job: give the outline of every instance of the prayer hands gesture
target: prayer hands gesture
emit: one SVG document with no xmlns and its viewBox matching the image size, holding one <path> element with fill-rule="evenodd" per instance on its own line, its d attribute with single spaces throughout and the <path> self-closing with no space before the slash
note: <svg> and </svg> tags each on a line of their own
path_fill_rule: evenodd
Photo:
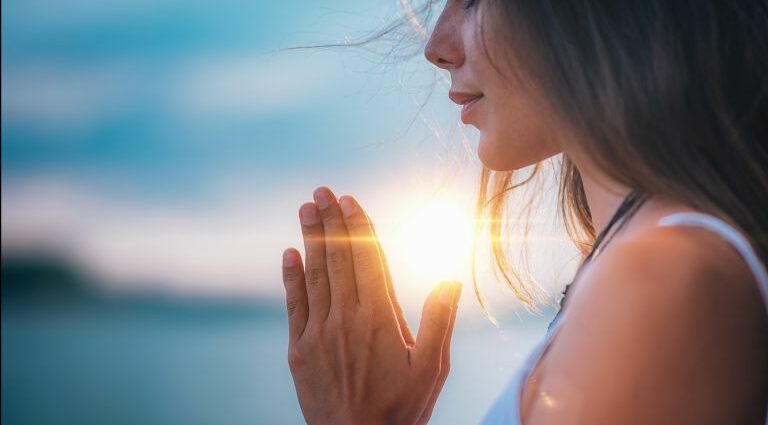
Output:
<svg viewBox="0 0 768 425">
<path fill-rule="evenodd" d="M 362 208 L 352 197 L 342 196 L 338 201 L 328 188 L 321 187 L 314 191 L 314 202 L 304 203 L 299 212 L 306 254 L 303 264 L 299 252 L 291 247 L 283 253 L 283 272 L 289 321 L 288 361 L 304 417 L 309 425 L 381 425 L 385 424 L 420 425 L 427 423 L 450 368 L 450 344 L 461 287 L 457 282 L 440 284 L 429 296 L 425 304 L 417 337 L 412 336 L 394 292 L 387 264 L 370 220 Z"/>
</svg>

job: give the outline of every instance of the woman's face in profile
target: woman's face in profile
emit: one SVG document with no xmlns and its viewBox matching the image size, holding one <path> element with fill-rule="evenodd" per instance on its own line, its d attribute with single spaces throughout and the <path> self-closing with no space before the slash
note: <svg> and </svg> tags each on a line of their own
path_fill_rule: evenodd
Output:
<svg viewBox="0 0 768 425">
<path fill-rule="evenodd" d="M 503 50 L 511 48 L 496 29 L 504 23 L 489 18 L 497 16 L 492 9 L 494 5 L 478 0 L 448 0 L 438 20 L 425 50 L 426 58 L 436 66 L 449 71 L 451 79 L 450 99 L 462 106 L 462 121 L 477 128 L 480 132 L 478 155 L 481 161 L 491 170 L 509 170 L 521 168 L 535 163 L 561 152 L 553 116 L 543 102 L 543 96 L 528 84 L 523 87 L 513 76 L 513 72 L 520 72 L 509 63 L 510 52 Z M 492 63 L 490 57 L 503 59 Z"/>
</svg>

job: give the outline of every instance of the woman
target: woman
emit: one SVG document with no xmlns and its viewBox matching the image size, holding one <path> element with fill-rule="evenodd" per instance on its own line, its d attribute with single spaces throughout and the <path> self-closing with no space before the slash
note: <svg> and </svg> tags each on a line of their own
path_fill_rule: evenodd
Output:
<svg viewBox="0 0 768 425">
<path fill-rule="evenodd" d="M 484 424 L 765 424 L 768 389 L 768 278 L 765 267 L 768 251 L 768 4 L 763 0 L 698 1 L 632 0 L 622 1 L 448 0 L 426 47 L 426 59 L 451 74 L 450 99 L 463 106 L 460 118 L 480 131 L 478 154 L 485 166 L 481 204 L 498 213 L 501 195 L 513 186 L 512 171 L 563 153 L 561 200 L 571 228 L 587 247 L 582 265 L 546 337 L 485 418 Z M 373 227 L 352 196 L 337 198 L 324 186 L 299 210 L 307 255 L 303 262 L 297 250 L 286 250 L 283 257 L 290 326 L 289 362 L 304 415 L 309 424 L 426 424 L 449 369 L 449 348 L 460 288 L 456 283 L 441 285 L 426 302 L 418 335 L 414 339 L 403 319 Z M 510 280 L 523 302 L 533 302 L 525 288 Z"/>
</svg>

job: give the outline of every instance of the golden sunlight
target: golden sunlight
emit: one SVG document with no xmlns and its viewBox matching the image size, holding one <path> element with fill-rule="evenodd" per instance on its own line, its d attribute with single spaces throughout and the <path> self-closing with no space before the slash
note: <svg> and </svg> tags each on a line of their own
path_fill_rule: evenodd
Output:
<svg viewBox="0 0 768 425">
<path fill-rule="evenodd" d="M 417 285 L 431 287 L 443 280 L 464 280 L 469 272 L 471 257 L 473 226 L 473 207 L 471 201 L 447 194 L 439 194 L 414 207 L 402 212 L 401 218 L 388 234 L 389 237 L 381 242 L 385 245 L 391 263 L 396 263 L 399 269 L 405 272 L 407 280 Z"/>
</svg>

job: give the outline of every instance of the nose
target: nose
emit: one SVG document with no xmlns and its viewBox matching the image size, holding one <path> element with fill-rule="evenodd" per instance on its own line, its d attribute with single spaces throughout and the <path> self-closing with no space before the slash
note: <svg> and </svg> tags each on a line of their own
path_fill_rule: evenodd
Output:
<svg viewBox="0 0 768 425">
<path fill-rule="evenodd" d="M 457 68 L 463 65 L 464 59 L 464 54 L 461 36 L 461 32 L 459 26 L 444 12 L 439 18 L 425 48 L 424 54 L 427 60 L 436 66 L 443 69 L 449 70 Z"/>
</svg>

